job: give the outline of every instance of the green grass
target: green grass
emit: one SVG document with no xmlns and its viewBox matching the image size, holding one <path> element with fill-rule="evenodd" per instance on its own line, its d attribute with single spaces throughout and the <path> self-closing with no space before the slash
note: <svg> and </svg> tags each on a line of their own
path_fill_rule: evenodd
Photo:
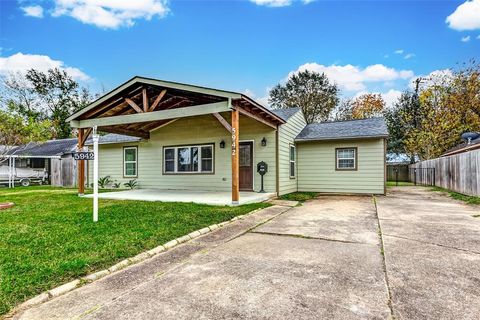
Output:
<svg viewBox="0 0 480 320">
<path fill-rule="evenodd" d="M 415 185 L 411 182 L 398 182 L 398 186 L 412 186 Z M 387 186 L 396 186 L 396 182 L 394 181 L 387 181 Z"/>
<path fill-rule="evenodd" d="M 279 197 L 279 199 L 283 200 L 298 201 L 302 202 L 305 201 L 312 199 L 313 199 L 318 196 L 318 193 L 314 192 L 294 192 L 292 193 L 286 194 Z"/>
<path fill-rule="evenodd" d="M 27 188 L 0 189 L 0 202 L 14 202 L 16 207 L 0 211 L 0 315 L 6 313 L 17 304 L 37 294 L 84 275 L 109 267 L 119 261 L 206 226 L 228 220 L 234 217 L 269 205 L 263 203 L 246 205 L 235 207 L 220 207 L 187 203 L 169 203 L 133 201 L 99 200 L 99 222 L 92 223 L 92 199 L 77 197 L 77 190 L 42 186 L 32 186 Z"/>
<path fill-rule="evenodd" d="M 434 187 L 430 189 L 433 191 L 448 193 L 448 195 L 452 198 L 456 200 L 462 201 L 468 204 L 475 205 L 480 205 L 480 197 L 466 195 L 448 190 L 443 188 L 438 187 Z"/>
</svg>

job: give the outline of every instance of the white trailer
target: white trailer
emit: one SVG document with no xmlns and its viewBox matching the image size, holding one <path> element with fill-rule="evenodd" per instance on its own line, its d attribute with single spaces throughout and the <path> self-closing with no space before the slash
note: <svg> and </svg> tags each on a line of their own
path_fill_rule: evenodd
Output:
<svg viewBox="0 0 480 320">
<path fill-rule="evenodd" d="M 0 165 L 0 185 L 8 185 L 8 187 L 13 187 L 17 184 L 24 186 L 28 186 L 33 183 L 44 184 L 48 182 L 48 171 L 44 168 L 40 169 L 30 168 L 20 168 L 15 166 L 16 157 L 8 157 L 10 158 L 3 160 L 8 164 Z"/>
</svg>

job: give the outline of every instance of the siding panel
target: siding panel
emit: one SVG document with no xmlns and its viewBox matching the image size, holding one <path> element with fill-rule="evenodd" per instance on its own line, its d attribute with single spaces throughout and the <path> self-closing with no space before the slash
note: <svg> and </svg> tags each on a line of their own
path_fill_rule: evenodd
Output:
<svg viewBox="0 0 480 320">
<path fill-rule="evenodd" d="M 123 178 L 123 146 L 138 146 L 138 175 L 137 179 L 140 188 L 179 189 L 193 189 L 219 191 L 231 191 L 231 137 L 229 132 L 211 115 L 189 118 L 183 118 L 157 130 L 151 132 L 150 140 L 137 143 L 99 145 L 99 177 L 110 175 L 112 179 L 123 184 L 132 178 Z M 163 175 L 163 146 L 199 144 L 214 143 L 215 155 L 214 174 Z M 254 120 L 240 116 L 240 140 L 254 140 L 254 157 L 253 161 L 255 166 L 254 187 L 256 191 L 260 190 L 260 176 L 256 172 L 256 164 L 263 160 L 269 164 L 269 172 L 265 177 L 265 191 L 270 192 L 275 192 L 275 131 L 268 127 Z M 92 183 L 93 161 L 89 161 L 89 183 Z M 267 140 L 267 146 L 262 148 L 261 143 L 264 136 Z M 223 139 L 226 145 L 224 149 L 218 146 Z M 228 113 L 223 116 L 230 122 Z"/>
<path fill-rule="evenodd" d="M 376 139 L 374 140 L 354 140 L 345 142 L 341 141 L 327 142 L 303 142 L 297 144 L 298 162 L 298 191 L 328 192 L 343 193 L 357 193 L 380 194 L 384 194 L 384 184 L 385 174 L 384 170 L 385 160 L 383 139 Z M 335 148 L 341 148 L 344 147 L 358 147 L 358 171 L 335 171 Z"/>
<path fill-rule="evenodd" d="M 294 140 L 296 137 L 303 129 L 307 125 L 301 109 L 299 111 L 289 118 L 287 122 L 279 127 L 279 194 L 282 195 L 297 191 L 298 189 L 297 185 L 298 181 L 298 156 L 299 158 L 298 149 L 296 157 L 297 159 L 296 165 L 297 177 L 294 179 L 290 178 L 289 169 L 290 164 L 289 160 L 290 154 L 289 148 L 290 144 L 294 144 Z"/>
</svg>

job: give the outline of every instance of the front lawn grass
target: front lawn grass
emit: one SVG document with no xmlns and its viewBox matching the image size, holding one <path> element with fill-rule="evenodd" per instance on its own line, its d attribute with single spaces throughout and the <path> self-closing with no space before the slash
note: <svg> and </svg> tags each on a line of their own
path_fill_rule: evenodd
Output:
<svg viewBox="0 0 480 320">
<path fill-rule="evenodd" d="M 448 195 L 452 198 L 456 200 L 462 201 L 468 204 L 475 205 L 480 205 L 480 197 L 466 195 L 459 193 L 451 191 L 450 190 L 438 187 L 434 187 L 430 189 L 433 191 L 448 193 Z"/>
<path fill-rule="evenodd" d="M 137 201 L 99 200 L 99 222 L 92 223 L 92 199 L 78 198 L 76 190 L 43 186 L 33 186 L 25 188 L 0 189 L 0 202 L 15 202 L 15 207 L 0 211 L 0 315 L 6 313 L 17 304 L 42 292 L 79 277 L 108 267 L 122 260 L 206 226 L 228 220 L 235 216 L 247 213 L 255 209 L 267 207 L 265 203 L 250 204 L 234 207 L 221 207 L 188 203 L 169 203 Z"/>
<path fill-rule="evenodd" d="M 316 198 L 318 195 L 318 193 L 314 192 L 294 192 L 292 193 L 286 194 L 279 197 L 279 199 L 283 200 L 298 201 L 302 202 Z"/>
</svg>

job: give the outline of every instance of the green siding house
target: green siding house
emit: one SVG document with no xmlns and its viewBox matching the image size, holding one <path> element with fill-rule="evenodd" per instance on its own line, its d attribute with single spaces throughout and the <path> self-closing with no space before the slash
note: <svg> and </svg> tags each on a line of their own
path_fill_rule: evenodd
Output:
<svg viewBox="0 0 480 320">
<path fill-rule="evenodd" d="M 231 193 L 231 203 L 242 203 L 241 199 L 261 190 L 261 176 L 257 171 L 257 164 L 262 161 L 268 165 L 268 171 L 264 176 L 264 192 L 270 197 L 298 191 L 311 191 L 331 193 L 374 194 L 385 194 L 385 151 L 387 131 L 383 118 L 307 124 L 300 108 L 269 110 L 243 94 L 227 91 L 140 77 L 135 77 L 68 118 L 71 126 L 78 129 L 79 149 L 92 145 L 89 137 L 93 127 L 107 134 L 100 137 L 98 159 L 100 176 L 108 176 L 122 184 L 132 179 L 136 180 L 140 189 L 158 190 L 199 191 Z M 79 193 L 83 193 L 84 185 L 92 182 L 92 164 L 79 162 Z"/>
</svg>

